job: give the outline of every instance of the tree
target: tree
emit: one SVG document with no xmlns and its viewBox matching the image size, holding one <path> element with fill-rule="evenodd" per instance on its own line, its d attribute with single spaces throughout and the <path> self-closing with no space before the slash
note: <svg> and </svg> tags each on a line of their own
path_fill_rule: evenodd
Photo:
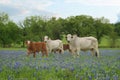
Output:
<svg viewBox="0 0 120 80">
<path fill-rule="evenodd" d="M 111 26 L 111 25 L 107 19 L 104 19 L 104 17 L 100 18 L 95 19 L 94 24 L 94 30 L 96 38 L 97 38 L 99 43 L 100 43 L 103 36 L 105 35 L 109 35 L 111 32 L 112 30 L 113 32 L 113 26 Z"/>
<path fill-rule="evenodd" d="M 7 32 L 8 29 L 7 29 L 6 25 L 9 21 L 9 16 L 5 13 L 1 12 L 3 13 L 0 13 L 0 42 L 4 48 L 5 46 L 8 42 L 9 41 L 5 41 L 8 39 Z"/>
<path fill-rule="evenodd" d="M 116 22 L 118 23 L 115 23 L 115 31 L 119 37 L 120 35 L 120 22 Z"/>
<path fill-rule="evenodd" d="M 109 36 L 110 37 L 109 41 L 110 39 L 110 47 L 116 47 L 116 44 L 118 37 L 117 33 L 114 31 L 112 31 Z"/>
<path fill-rule="evenodd" d="M 29 16 L 31 17 L 26 17 L 24 21 L 19 23 L 20 28 L 21 26 L 22 34 L 22 39 L 23 45 L 24 47 L 24 43 L 26 40 L 39 41 L 43 41 L 43 37 L 45 36 L 46 32 L 46 21 L 44 20 L 45 19 L 39 16 Z"/>
<path fill-rule="evenodd" d="M 61 37 L 62 32 L 63 34 L 64 21 L 65 20 L 61 18 L 57 19 L 54 17 L 52 17 L 49 21 L 48 20 L 46 24 L 48 24 L 46 26 L 47 32 L 46 32 L 49 37 L 56 39 L 60 39 Z M 49 34 L 48 35 L 48 33 L 49 33 Z"/>
<path fill-rule="evenodd" d="M 67 18 L 66 21 L 66 25 L 68 26 L 65 26 L 65 30 L 67 30 L 66 33 L 77 34 L 79 36 L 88 36 L 93 35 L 93 30 L 94 26 L 93 28 L 94 19 L 90 16 L 85 15 L 82 15 L 78 16 L 72 16 Z"/>
<path fill-rule="evenodd" d="M 2 47 L 11 47 L 12 44 L 15 44 L 20 42 L 20 37 L 21 39 L 20 34 L 20 29 L 17 25 L 17 24 L 10 20 L 8 15 L 5 13 L 0 13 L 0 36 L 1 34 L 0 38 L 0 42 L 2 45 Z"/>
<path fill-rule="evenodd" d="M 0 12 L 0 23 L 7 24 L 10 20 L 8 14 L 4 13 L 5 12 Z"/>
<path fill-rule="evenodd" d="M 13 43 L 20 43 L 21 39 L 21 31 L 19 27 L 18 28 L 17 24 L 12 21 L 9 21 L 7 25 L 6 24 L 8 31 L 8 33 L 7 31 L 10 41 L 11 41 L 10 44 Z"/>
</svg>

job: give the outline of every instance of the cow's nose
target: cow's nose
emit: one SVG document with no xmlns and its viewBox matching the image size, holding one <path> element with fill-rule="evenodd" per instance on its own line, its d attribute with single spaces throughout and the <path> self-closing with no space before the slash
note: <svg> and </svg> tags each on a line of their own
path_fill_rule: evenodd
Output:
<svg viewBox="0 0 120 80">
<path fill-rule="evenodd" d="M 70 41 L 66 41 L 69 43 L 70 43 Z"/>
</svg>

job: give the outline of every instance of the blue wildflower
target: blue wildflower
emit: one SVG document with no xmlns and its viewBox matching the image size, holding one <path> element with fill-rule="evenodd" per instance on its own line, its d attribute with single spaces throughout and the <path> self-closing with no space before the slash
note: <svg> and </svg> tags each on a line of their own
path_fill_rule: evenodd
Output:
<svg viewBox="0 0 120 80">
<path fill-rule="evenodd" d="M 106 80 L 110 80 L 110 78 L 107 74 L 106 79 Z"/>
<path fill-rule="evenodd" d="M 113 78 L 113 80 L 118 80 L 118 76 L 116 75 L 114 75 Z"/>
<path fill-rule="evenodd" d="M 18 62 L 17 61 L 14 65 L 15 70 L 16 69 L 19 68 L 21 64 Z"/>
<path fill-rule="evenodd" d="M 71 73 L 72 72 L 75 70 L 72 66 L 70 69 Z"/>
<path fill-rule="evenodd" d="M 2 72 L 2 68 L 0 68 L 0 72 Z"/>
<path fill-rule="evenodd" d="M 88 78 L 88 80 L 92 80 L 92 76 L 89 75 Z"/>
</svg>

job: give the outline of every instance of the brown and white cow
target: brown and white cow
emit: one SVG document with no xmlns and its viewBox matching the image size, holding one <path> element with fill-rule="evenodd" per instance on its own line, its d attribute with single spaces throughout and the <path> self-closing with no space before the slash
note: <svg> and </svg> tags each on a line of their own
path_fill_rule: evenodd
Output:
<svg viewBox="0 0 120 80">
<path fill-rule="evenodd" d="M 69 50 L 67 51 L 71 52 L 69 45 L 70 44 L 63 44 L 63 49 L 64 51 Z M 55 49 L 53 50 L 55 54 L 58 50 L 59 53 L 61 53 L 61 50 L 59 49 Z"/>
<path fill-rule="evenodd" d="M 29 57 L 30 53 L 31 55 L 32 53 L 34 58 L 36 56 L 36 52 L 40 52 L 41 51 L 42 52 L 42 56 L 46 55 L 47 57 L 48 55 L 48 53 L 46 47 L 46 43 L 44 42 L 37 42 L 27 41 L 25 42 L 27 46 L 27 53 Z"/>
</svg>

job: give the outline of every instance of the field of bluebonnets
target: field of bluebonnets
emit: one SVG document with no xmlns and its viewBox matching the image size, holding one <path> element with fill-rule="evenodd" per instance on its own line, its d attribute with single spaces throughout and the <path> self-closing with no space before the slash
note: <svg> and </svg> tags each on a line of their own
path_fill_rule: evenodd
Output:
<svg viewBox="0 0 120 80">
<path fill-rule="evenodd" d="M 31 54 L 28 58 L 26 55 L 26 51 L 24 50 L 20 50 L 16 51 L 12 50 L 0 50 L 0 80 L 120 80 L 120 50 L 116 49 L 100 49 L 100 58 L 98 58 L 91 56 L 90 52 L 81 52 L 81 56 L 75 58 L 68 52 L 67 51 L 63 54 L 49 54 L 49 57 L 42 57 L 41 54 L 37 54 L 37 56 L 35 59 Z"/>
</svg>

